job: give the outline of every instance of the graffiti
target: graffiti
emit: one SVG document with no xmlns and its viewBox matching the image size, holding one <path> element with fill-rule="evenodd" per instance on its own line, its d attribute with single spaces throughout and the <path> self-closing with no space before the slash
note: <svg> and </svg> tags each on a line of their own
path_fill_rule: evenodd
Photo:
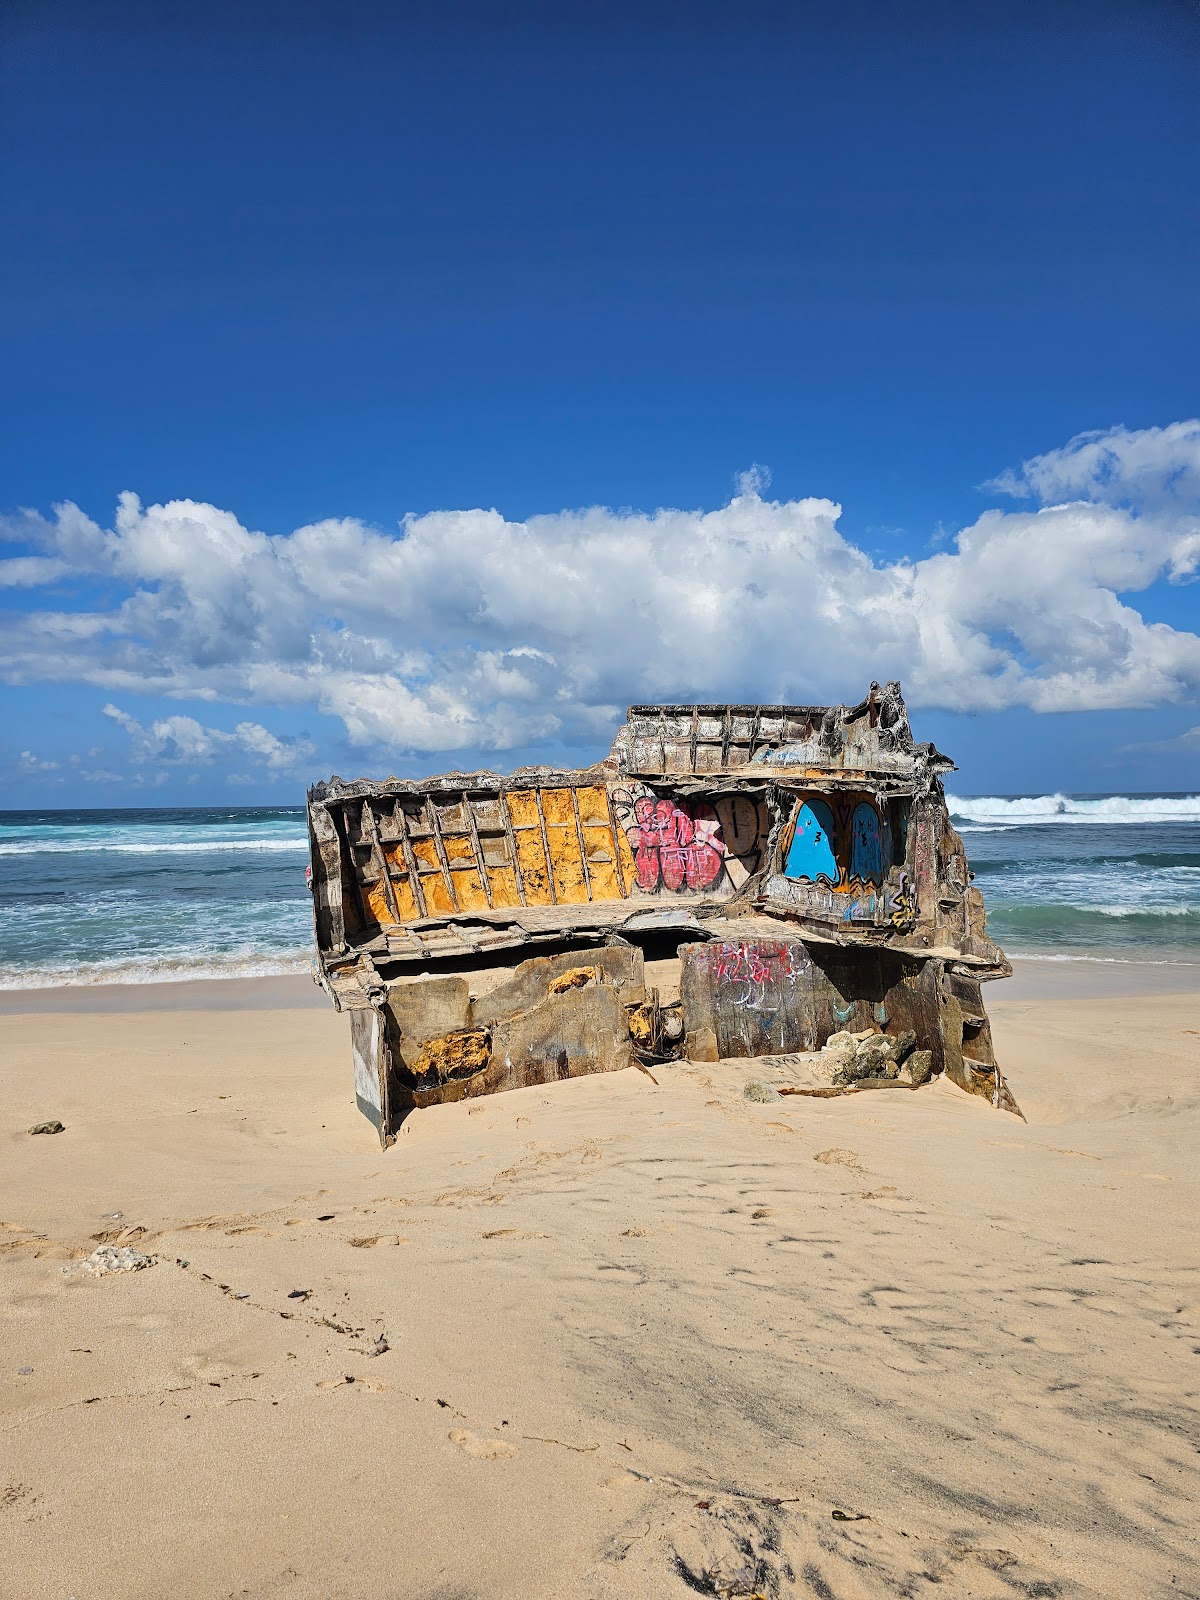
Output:
<svg viewBox="0 0 1200 1600">
<path fill-rule="evenodd" d="M 786 852 L 784 875 L 789 878 L 816 880 L 822 876 L 833 885 L 839 881 L 840 874 L 833 848 L 834 818 L 829 806 L 823 800 L 811 798 L 799 803 L 793 824 L 791 840 Z"/>
<path fill-rule="evenodd" d="M 748 980 L 751 984 L 763 985 L 774 979 L 782 978 L 793 979 L 806 967 L 807 961 L 795 947 L 784 944 L 776 945 L 758 943 L 724 944 L 709 945 L 714 977 L 719 980 Z"/>
<path fill-rule="evenodd" d="M 647 786 L 639 784 L 611 790 L 612 807 L 625 834 L 634 858 L 636 885 L 641 891 L 701 892 L 712 888 L 722 879 L 726 854 L 720 822 L 711 805 L 703 801 L 680 801 L 656 796 Z"/>
<path fill-rule="evenodd" d="M 783 853 L 785 878 L 816 883 L 822 880 L 841 891 L 882 884 L 890 859 L 890 844 L 887 824 L 871 801 L 808 796 L 798 801 L 789 832 L 785 834 Z M 843 913 L 844 920 L 856 920 L 874 915 L 872 894 L 864 893 L 862 900 Z"/>
<path fill-rule="evenodd" d="M 876 922 L 879 906 L 878 896 L 873 889 L 868 889 L 863 893 L 859 894 L 847 904 L 842 918 L 846 922 Z"/>
<path fill-rule="evenodd" d="M 758 942 L 728 943 L 715 942 L 695 952 L 694 958 L 700 965 L 708 967 L 727 1004 L 753 1011 L 767 1026 L 794 993 L 797 980 L 808 968 L 809 961 L 801 946 Z"/>
<path fill-rule="evenodd" d="M 735 1016 L 743 1019 L 735 1027 L 749 1038 L 766 1038 L 778 1035 L 778 1041 L 786 1044 L 785 1035 L 790 1039 L 789 1022 L 795 1015 L 800 979 L 810 976 L 810 959 L 801 944 L 748 941 L 736 943 L 714 942 L 704 947 L 693 947 L 688 958 L 695 967 L 707 973 L 718 1014 L 725 1017 L 727 1025 Z M 798 1047 L 803 1041 L 793 1040 L 788 1048 Z"/>
<path fill-rule="evenodd" d="M 763 850 L 770 831 L 770 815 L 765 801 L 738 794 L 727 794 L 716 798 L 714 805 L 725 847 L 725 873 L 734 889 L 740 889 L 749 877 L 758 871 L 763 864 Z"/>
<path fill-rule="evenodd" d="M 851 819 L 851 839 L 850 876 L 864 882 L 881 883 L 884 871 L 884 846 L 882 822 L 878 813 L 870 803 L 863 801 L 855 806 Z"/>
<path fill-rule="evenodd" d="M 901 870 L 896 886 L 889 891 L 886 898 L 892 925 L 898 929 L 906 926 L 916 919 L 916 903 L 908 873 Z"/>
<path fill-rule="evenodd" d="M 701 801 L 678 801 L 658 797 L 645 788 L 640 792 L 614 791 L 613 801 L 633 853 L 637 886 L 646 893 L 661 889 L 697 892 L 711 888 L 722 876 L 725 854 L 720 823 L 711 806 Z"/>
</svg>

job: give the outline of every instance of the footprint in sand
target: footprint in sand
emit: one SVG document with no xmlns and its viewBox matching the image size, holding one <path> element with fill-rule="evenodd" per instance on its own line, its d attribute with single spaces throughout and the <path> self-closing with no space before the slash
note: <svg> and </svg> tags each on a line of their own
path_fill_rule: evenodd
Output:
<svg viewBox="0 0 1200 1600">
<path fill-rule="evenodd" d="M 858 1160 L 857 1153 L 851 1150 L 839 1148 L 831 1148 L 815 1154 L 813 1158 L 816 1162 L 828 1165 L 836 1164 L 844 1167 L 853 1172 L 861 1174 L 864 1170 Z"/>
<path fill-rule="evenodd" d="M 448 1436 L 449 1441 L 457 1445 L 468 1455 L 476 1459 L 487 1460 L 505 1460 L 517 1456 L 517 1447 L 505 1441 L 496 1439 L 480 1438 L 468 1430 L 455 1428 L 449 1431 Z"/>
</svg>

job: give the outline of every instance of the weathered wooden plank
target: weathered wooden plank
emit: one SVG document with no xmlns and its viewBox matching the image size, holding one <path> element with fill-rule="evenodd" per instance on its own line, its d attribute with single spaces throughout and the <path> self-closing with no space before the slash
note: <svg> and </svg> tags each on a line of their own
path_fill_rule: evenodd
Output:
<svg viewBox="0 0 1200 1600">
<path fill-rule="evenodd" d="M 575 832 L 582 866 L 588 902 L 593 900 L 591 872 L 588 861 L 588 852 L 583 832 L 578 801 L 578 791 L 573 786 L 570 791 Z"/>
<path fill-rule="evenodd" d="M 453 879 L 436 809 L 432 797 L 427 796 L 425 802 L 425 814 L 438 864 L 440 868 L 445 889 L 451 903 L 457 909 L 461 909 L 455 889 Z"/>
<path fill-rule="evenodd" d="M 469 796 L 463 796 L 470 838 L 473 848 L 480 880 L 489 908 L 495 904 L 487 867 L 479 835 L 474 809 Z"/>
</svg>

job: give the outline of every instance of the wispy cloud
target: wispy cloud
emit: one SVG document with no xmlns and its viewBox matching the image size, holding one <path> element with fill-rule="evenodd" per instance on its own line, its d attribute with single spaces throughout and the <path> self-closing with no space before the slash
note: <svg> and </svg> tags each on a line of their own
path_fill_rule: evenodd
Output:
<svg viewBox="0 0 1200 1600">
<path fill-rule="evenodd" d="M 251 758 L 258 766 L 272 774 L 293 770 L 315 754 L 315 748 L 307 738 L 285 739 L 273 734 L 256 722 L 241 722 L 230 732 L 203 725 L 193 717 L 182 715 L 159 719 L 147 726 L 116 705 L 107 704 L 102 711 L 128 734 L 132 742 L 132 760 L 137 764 L 196 766 L 233 754 Z"/>
<path fill-rule="evenodd" d="M 1116 753 L 1120 755 L 1142 756 L 1147 754 L 1191 757 L 1200 758 L 1200 724 L 1168 739 L 1132 743 L 1122 746 Z"/>
<path fill-rule="evenodd" d="M 45 775 L 59 770 L 60 763 L 54 760 L 40 758 L 28 749 L 20 752 L 18 759 L 18 767 L 21 773 L 27 775 Z"/>
<path fill-rule="evenodd" d="M 1189 581 L 1200 566 L 1200 421 L 1163 429 L 1086 435 L 1030 461 L 995 485 L 1032 502 L 1013 510 L 989 510 L 922 561 L 876 559 L 839 533 L 840 506 L 828 499 L 768 500 L 763 468 L 743 475 L 729 504 L 711 511 L 618 512 L 599 507 L 509 521 L 493 510 L 440 511 L 406 518 L 395 533 L 336 518 L 273 536 L 244 527 L 231 512 L 187 499 L 148 507 L 123 494 L 111 529 L 100 526 L 72 504 L 8 519 L 6 535 L 25 546 L 14 562 L 46 561 L 34 588 L 71 576 L 105 581 L 96 592 L 117 597 L 88 611 L 50 604 L 2 614 L 0 674 L 10 682 L 85 682 L 118 697 L 142 693 L 246 705 L 311 708 L 340 719 L 352 744 L 395 752 L 507 749 L 552 737 L 598 742 L 623 704 L 642 698 L 838 699 L 874 678 L 900 677 L 913 704 L 975 711 L 1023 705 L 1041 711 L 1143 706 L 1191 699 L 1200 687 L 1200 636 L 1146 619 L 1127 598 L 1160 580 Z M 308 753 L 254 721 L 225 732 L 184 716 L 142 724 L 115 704 L 108 714 L 127 731 L 139 763 L 203 764 L 241 752 L 273 772 Z"/>
</svg>

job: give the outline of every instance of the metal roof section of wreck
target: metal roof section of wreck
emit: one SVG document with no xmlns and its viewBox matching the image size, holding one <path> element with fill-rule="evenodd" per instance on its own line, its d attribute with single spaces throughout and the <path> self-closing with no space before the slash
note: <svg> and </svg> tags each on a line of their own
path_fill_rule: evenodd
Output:
<svg viewBox="0 0 1200 1600">
<path fill-rule="evenodd" d="M 930 984 L 961 1013 L 981 1071 L 957 1071 L 965 1086 L 1003 1102 L 978 984 L 1010 973 L 1006 958 L 987 936 L 982 896 L 973 885 L 961 840 L 951 824 L 940 779 L 954 764 L 931 744 L 915 743 L 899 685 L 891 682 L 856 704 L 830 706 L 715 704 L 632 706 L 605 761 L 579 771 L 529 766 L 504 777 L 487 771 L 383 782 L 328 780 L 308 792 L 319 979 L 339 1009 L 380 1011 L 392 989 L 416 977 L 519 962 L 539 954 L 569 955 L 624 944 L 670 955 L 695 941 L 731 947 L 794 946 L 822 967 L 826 985 L 878 989 Z M 825 1043 L 810 994 L 806 1022 L 784 1032 L 810 1050 Z M 857 1001 L 847 992 L 825 1009 L 832 1033 Z"/>
</svg>

